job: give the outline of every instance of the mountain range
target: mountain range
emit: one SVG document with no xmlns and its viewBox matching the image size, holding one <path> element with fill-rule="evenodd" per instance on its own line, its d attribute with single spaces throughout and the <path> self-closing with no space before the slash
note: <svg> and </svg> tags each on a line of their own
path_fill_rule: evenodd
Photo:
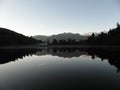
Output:
<svg viewBox="0 0 120 90">
<path fill-rule="evenodd" d="M 39 40 L 46 42 L 48 39 L 50 43 L 51 41 L 52 43 L 53 39 L 56 39 L 57 41 L 62 40 L 66 40 L 70 39 L 73 40 L 73 39 L 77 41 L 84 40 L 85 40 L 89 37 L 86 35 L 81 35 L 77 33 L 73 34 L 75 33 L 60 33 L 62 34 L 50 35 L 52 36 L 39 35 L 33 36 L 34 39 Z"/>
</svg>

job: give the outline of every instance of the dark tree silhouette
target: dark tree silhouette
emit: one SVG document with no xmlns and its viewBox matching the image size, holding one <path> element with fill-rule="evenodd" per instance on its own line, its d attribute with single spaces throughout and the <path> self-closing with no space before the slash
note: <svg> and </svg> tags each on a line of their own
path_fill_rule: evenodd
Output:
<svg viewBox="0 0 120 90">
<path fill-rule="evenodd" d="M 50 43 L 48 39 L 47 41 L 47 45 L 51 44 Z"/>
<path fill-rule="evenodd" d="M 117 28 L 120 28 L 120 24 L 118 22 L 117 24 Z"/>
<path fill-rule="evenodd" d="M 99 35 L 95 36 L 93 34 L 88 38 L 87 43 L 89 45 L 120 45 L 120 24 L 118 23 L 117 22 L 117 27 L 113 29 L 110 29 L 108 32 L 108 33 L 101 32 Z"/>
<path fill-rule="evenodd" d="M 58 44 L 58 41 L 55 39 L 53 39 L 53 43 L 51 44 L 55 45 Z"/>
</svg>

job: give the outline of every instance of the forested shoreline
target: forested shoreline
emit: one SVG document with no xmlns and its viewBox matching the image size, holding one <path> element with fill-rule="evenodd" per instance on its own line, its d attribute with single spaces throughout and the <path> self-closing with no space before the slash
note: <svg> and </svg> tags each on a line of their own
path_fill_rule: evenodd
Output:
<svg viewBox="0 0 120 90">
<path fill-rule="evenodd" d="M 88 37 L 86 40 L 81 40 L 77 41 L 74 39 L 62 39 L 58 41 L 59 40 L 53 39 L 53 40 L 51 43 L 48 39 L 46 42 L 40 41 L 42 40 L 37 40 L 32 37 L 29 37 L 18 33 L 8 29 L 2 28 L 0 28 L 0 46 L 17 46 L 32 45 L 44 46 L 55 45 L 53 46 L 58 45 L 56 46 L 60 45 L 64 46 L 65 45 L 78 45 L 85 46 L 83 45 L 88 46 L 115 46 L 113 45 L 118 46 L 120 45 L 120 24 L 118 23 L 117 22 L 117 27 L 109 30 L 108 32 L 101 32 L 100 34 L 96 35 L 93 33 L 89 36 Z M 47 44 L 44 44 L 45 43 Z"/>
</svg>

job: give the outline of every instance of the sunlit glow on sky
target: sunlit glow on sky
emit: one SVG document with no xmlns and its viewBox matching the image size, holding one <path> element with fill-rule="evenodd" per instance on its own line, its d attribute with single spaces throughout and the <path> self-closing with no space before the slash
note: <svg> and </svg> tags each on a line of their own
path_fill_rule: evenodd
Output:
<svg viewBox="0 0 120 90">
<path fill-rule="evenodd" d="M 49 35 L 61 33 L 66 32 L 79 33 L 81 34 L 91 32 L 97 32 L 109 30 L 110 28 L 114 28 L 117 22 L 120 22 L 120 4 L 119 0 L 0 0 L 0 27 L 2 27 L 10 29 L 23 34 L 31 36 L 32 35 L 39 35 L 37 34 L 44 35 Z"/>
</svg>

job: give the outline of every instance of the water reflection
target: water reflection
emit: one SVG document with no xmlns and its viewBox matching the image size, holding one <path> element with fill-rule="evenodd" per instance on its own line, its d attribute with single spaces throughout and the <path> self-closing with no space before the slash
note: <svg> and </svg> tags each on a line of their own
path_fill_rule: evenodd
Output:
<svg viewBox="0 0 120 90">
<path fill-rule="evenodd" d="M 92 59 L 95 59 L 95 56 L 101 58 L 101 61 L 103 61 L 107 59 L 110 65 L 113 65 L 118 69 L 117 72 L 120 72 L 120 52 L 118 51 L 113 51 L 102 49 L 89 49 L 88 52 L 88 54 L 92 56 Z"/>
<path fill-rule="evenodd" d="M 57 56 L 61 57 L 66 58 L 78 57 L 82 55 L 87 55 L 87 51 L 86 53 L 85 49 L 81 49 L 71 48 L 60 48 L 58 50 L 57 48 L 53 49 L 41 50 L 35 53 L 35 55 L 40 55 L 38 56 L 45 55 L 49 54 L 53 56 Z"/>
<path fill-rule="evenodd" d="M 7 62 L 14 61 L 20 58 L 21 59 L 26 56 L 30 56 L 35 55 L 40 56 L 44 55 L 48 55 L 57 56 L 65 58 L 80 57 L 82 55 L 86 55 L 91 56 L 92 59 L 95 59 L 97 57 L 101 58 L 101 61 L 103 61 L 107 59 L 110 65 L 114 65 L 118 70 L 116 71 L 119 72 L 120 70 L 120 52 L 118 51 L 114 51 L 102 49 L 94 48 L 95 49 L 89 48 L 83 48 L 85 49 L 81 48 L 55 48 L 51 49 L 1 49 L 0 52 L 0 64 L 9 63 Z"/>
<path fill-rule="evenodd" d="M 10 61 L 14 61 L 20 58 L 21 59 L 26 56 L 31 56 L 38 50 L 36 49 L 0 49 L 0 64 L 2 64 L 10 62 Z"/>
<path fill-rule="evenodd" d="M 119 73 L 117 74 L 115 70 L 117 67 L 118 71 L 119 71 L 120 67 L 120 60 L 119 51 L 114 51 L 102 49 L 97 49 L 85 48 L 87 49 L 79 48 L 68 48 L 64 49 L 62 48 L 56 49 L 58 48 L 54 48 L 52 49 L 12 49 L 0 50 L 0 59 L 1 63 L 0 72 L 0 89 L 5 90 L 66 90 L 91 89 L 98 90 L 96 89 L 109 90 L 119 90 L 120 86 L 119 85 L 120 82 Z M 30 57 L 33 62 L 28 63 L 22 61 L 28 60 L 29 59 L 24 56 L 32 56 Z M 58 63 L 59 59 L 61 61 L 69 60 L 67 59 L 72 60 L 68 63 Z M 82 55 L 90 56 L 91 58 L 90 59 L 86 58 L 83 58 Z M 15 59 L 20 59 L 14 63 L 9 63 L 7 62 L 13 61 L 17 60 Z M 36 66 L 39 64 L 44 64 L 40 66 Z M 115 68 L 109 65 L 112 65 L 116 67 L 116 68 Z M 43 62 L 47 63 L 47 65 L 46 66 Z M 3 63 L 7 63 L 8 64 L 3 64 Z M 107 60 L 108 62 L 104 61 Z M 56 56 L 58 57 L 53 57 Z M 20 64 L 18 63 L 21 62 Z"/>
</svg>

